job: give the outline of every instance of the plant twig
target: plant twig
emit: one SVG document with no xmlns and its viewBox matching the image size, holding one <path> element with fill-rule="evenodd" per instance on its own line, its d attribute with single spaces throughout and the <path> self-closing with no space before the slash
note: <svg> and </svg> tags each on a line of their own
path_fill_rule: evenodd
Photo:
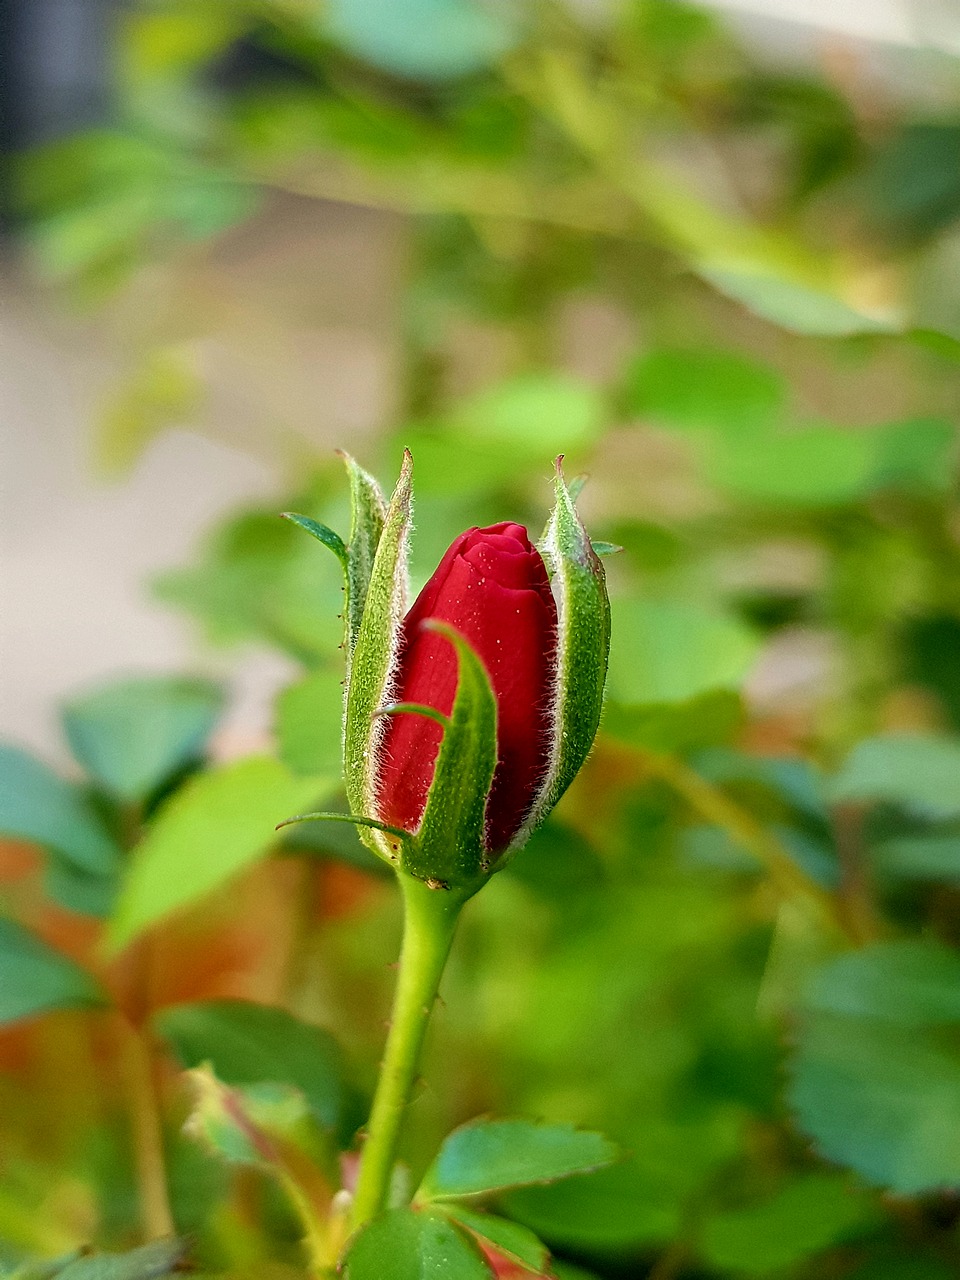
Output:
<svg viewBox="0 0 960 1280">
<path fill-rule="evenodd" d="M 725 830 L 734 842 L 753 855 L 765 868 L 784 896 L 807 901 L 827 920 L 849 934 L 849 928 L 834 896 L 799 867 L 782 843 L 747 810 L 676 757 L 644 749 L 637 749 L 647 772 L 667 783 L 709 822 Z"/>
<path fill-rule="evenodd" d="M 176 1230 L 170 1205 L 158 1092 L 153 1059 L 146 1032 L 130 1023 L 121 1013 L 117 1016 L 126 1094 L 139 1192 L 141 1224 L 144 1237 L 148 1241 L 176 1235 Z"/>
</svg>

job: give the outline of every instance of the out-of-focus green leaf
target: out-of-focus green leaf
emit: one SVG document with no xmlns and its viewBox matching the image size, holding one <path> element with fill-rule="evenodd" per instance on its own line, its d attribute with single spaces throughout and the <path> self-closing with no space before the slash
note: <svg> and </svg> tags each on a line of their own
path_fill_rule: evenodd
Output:
<svg viewBox="0 0 960 1280">
<path fill-rule="evenodd" d="M 960 814 L 960 741 L 946 736 L 900 733 L 864 739 L 856 745 L 837 774 L 827 782 L 828 798 L 834 803 L 869 801 L 895 804 L 930 818 L 945 818 Z"/>
<path fill-rule="evenodd" d="M 603 398 L 596 388 L 569 375 L 554 371 L 545 373 L 523 375 L 494 385 L 458 407 L 453 417 L 452 426 L 457 433 L 483 442 L 488 450 L 509 446 L 534 462 L 552 461 L 558 453 L 581 451 L 597 438 L 603 422 Z"/>
<path fill-rule="evenodd" d="M 842 503 L 854 499 L 868 488 L 873 474 L 872 444 L 868 433 L 840 430 L 832 426 L 804 426 L 770 432 L 759 432 L 726 448 L 716 448 L 708 464 L 711 477 L 719 486 L 742 499 L 766 502 L 791 502 L 810 505 Z"/>
<path fill-rule="evenodd" d="M 823 792 L 823 778 L 809 760 L 798 757 L 751 755 L 725 746 L 699 751 L 695 761 L 697 771 L 713 782 L 725 785 L 742 783 L 759 785 L 774 792 L 799 813 L 815 819 L 825 820 L 827 816 Z"/>
<path fill-rule="evenodd" d="M 277 1174 L 286 1172 L 290 1163 L 288 1156 L 302 1145 L 311 1146 L 311 1113 L 303 1094 L 293 1086 L 273 1083 L 256 1083 L 242 1089 L 228 1087 L 216 1077 L 208 1063 L 189 1071 L 188 1079 L 194 1093 L 194 1105 L 186 1125 L 186 1131 L 226 1163 L 267 1167 Z"/>
<path fill-rule="evenodd" d="M 449 497 L 475 494 L 511 487 L 525 467 L 529 466 L 529 458 L 518 444 L 503 442 L 494 450 L 482 439 L 417 425 L 402 432 L 402 442 L 410 448 L 416 461 L 418 494 Z"/>
<path fill-rule="evenodd" d="M 933 693 L 945 710 L 952 731 L 960 731 L 960 666 L 956 661 L 956 655 L 960 650 L 960 619 L 948 613 L 937 611 L 912 620 L 904 628 L 900 638 L 904 675 L 909 682 L 917 684 Z"/>
<path fill-rule="evenodd" d="M 342 570 L 334 557 L 319 554 L 314 544 L 289 522 L 279 518 L 276 510 L 243 512 L 218 529 L 194 566 L 165 573 L 154 584 L 159 597 L 195 614 L 213 643 L 232 643 L 251 640 L 270 643 L 310 666 L 329 659 L 343 638 L 343 624 L 338 618 L 343 606 Z M 309 492 L 295 495 L 289 504 L 309 513 L 318 507 L 326 490 L 324 476 L 319 476 Z"/>
<path fill-rule="evenodd" d="M 0 1273 L 5 1280 L 54 1280 L 64 1269 L 68 1264 L 74 1262 L 81 1256 L 81 1250 L 75 1250 L 57 1258 L 38 1261 L 30 1261 L 22 1262 L 11 1270 L 5 1269 Z M 4 1260 L 0 1259 L 1 1266 Z"/>
<path fill-rule="evenodd" d="M 851 1186 L 849 1179 L 841 1175 L 825 1173 L 807 1175 L 788 1183 L 771 1199 L 747 1208 L 716 1213 L 707 1217 L 702 1227 L 701 1250 L 708 1264 L 719 1269 L 765 1275 L 793 1265 L 875 1225 L 877 1214 L 865 1197 Z"/>
<path fill-rule="evenodd" d="M 288 1084 L 299 1089 L 320 1121 L 331 1129 L 339 1123 L 343 1099 L 343 1062 L 337 1044 L 325 1030 L 300 1020 L 283 1009 L 239 1000 L 217 1000 L 167 1007 L 156 1016 L 155 1025 L 185 1068 L 195 1068 L 209 1061 L 217 1077 L 228 1085 L 243 1086 L 265 1082 Z"/>
<path fill-rule="evenodd" d="M 279 695 L 276 706 L 276 732 L 281 760 L 296 774 L 339 776 L 342 766 L 343 677 L 341 669 L 321 668 L 299 681 L 287 686 Z"/>
<path fill-rule="evenodd" d="M 923 493 L 937 493 L 949 488 L 955 479 L 958 438 L 957 429 L 950 421 L 934 418 L 917 418 L 873 430 L 868 434 L 874 449 L 871 483 L 876 488 L 892 488 Z"/>
<path fill-rule="evenodd" d="M 516 877 L 546 899 L 579 898 L 605 884 L 606 874 L 601 858 L 583 836 L 551 817 L 534 832 L 517 856 L 510 861 L 505 873 L 510 877 Z"/>
<path fill-rule="evenodd" d="M 812 1138 L 823 1157 L 853 1169 L 869 1182 L 907 1196 L 960 1186 L 960 1056 L 937 1029 L 921 1030 L 878 1020 L 834 1014 L 805 1016 L 796 1035 L 788 1097 L 801 1129 Z"/>
<path fill-rule="evenodd" d="M 607 1165 L 617 1158 L 617 1148 L 600 1134 L 557 1125 L 538 1125 L 528 1121 L 475 1121 L 456 1130 L 445 1140 L 418 1193 L 421 1200 L 458 1198 L 530 1184 L 550 1182 Z"/>
<path fill-rule="evenodd" d="M 722 293 L 744 304 L 749 310 L 791 332 L 803 334 L 839 337 L 860 333 L 872 333 L 896 330 L 903 320 L 899 316 L 859 311 L 837 295 L 780 275 L 766 274 L 752 269 L 707 265 L 698 267 L 698 273 Z"/>
<path fill-rule="evenodd" d="M 428 80 L 446 80 L 478 72 L 508 50 L 516 38 L 511 12 L 507 6 L 483 6 L 472 0 L 406 0 L 385 10 L 373 0 L 334 0 L 324 9 L 325 24 L 331 36 L 351 53 L 395 75 Z"/>
<path fill-rule="evenodd" d="M 849 1280 L 953 1280 L 953 1268 L 936 1254 L 935 1250 L 913 1246 L 899 1249 L 895 1245 L 887 1248 L 882 1247 L 872 1252 L 871 1256 L 849 1276 Z"/>
<path fill-rule="evenodd" d="M 545 1187 L 533 1186 L 510 1192 L 501 1202 L 508 1213 L 526 1225 L 551 1246 L 605 1250 L 629 1250 L 670 1240 L 679 1228 L 681 1210 L 657 1189 L 655 1180 L 630 1161 L 588 1175 L 572 1177 Z"/>
<path fill-rule="evenodd" d="M 566 1262 L 554 1261 L 551 1266 L 557 1280 L 599 1280 L 593 1272 L 589 1272 L 578 1266 Z"/>
<path fill-rule="evenodd" d="M 639 705 L 686 702 L 717 689 L 737 689 L 758 654 L 759 642 L 753 632 L 733 617 L 711 612 L 686 602 L 627 599 L 612 600 L 612 643 L 607 692 L 616 703 Z"/>
<path fill-rule="evenodd" d="M 0 918 L 0 1023 L 7 1023 L 56 1009 L 91 1007 L 106 1004 L 106 997 L 94 978 L 69 959 L 53 949 L 16 921 Z"/>
<path fill-rule="evenodd" d="M 46 765 L 24 751 L 11 745 L 0 744 L 0 832 L 53 849 L 78 869 L 94 875 L 111 875 L 119 865 L 120 851 L 78 788 L 58 776 Z"/>
<path fill-rule="evenodd" d="M 786 390 L 782 378 L 772 370 L 737 353 L 666 349 L 655 351 L 637 361 L 628 372 L 626 391 L 629 409 L 659 423 L 680 428 L 712 428 L 726 432 L 740 433 L 778 420 L 785 408 Z"/>
<path fill-rule="evenodd" d="M 198 757 L 224 705 L 224 690 L 212 681 L 174 676 L 139 677 L 111 683 L 67 703 L 62 713 L 65 732 L 74 755 L 87 771 L 111 793 L 130 803 L 142 800 L 184 765 Z"/>
<path fill-rule="evenodd" d="M 159 432 L 188 418 L 196 409 L 202 398 L 203 386 L 194 354 L 185 346 L 169 345 L 151 350 L 137 368 L 113 390 L 97 425 L 96 452 L 98 464 L 104 473 L 111 476 L 122 475 L 133 466 Z"/>
<path fill-rule="evenodd" d="M 300 810 L 331 786 L 328 779 L 295 777 L 274 759 L 254 757 L 223 766 L 197 776 L 165 803 L 131 857 L 131 864 L 107 934 L 113 948 L 119 948 L 167 914 L 197 901 L 263 854 L 277 840 L 274 829 L 278 822 Z"/>
<path fill-rule="evenodd" d="M 102 876 L 90 874 L 54 853 L 48 857 L 44 878 L 45 891 L 51 899 L 71 911 L 100 918 L 108 916 L 114 905 L 119 888 L 119 875 Z"/>
<path fill-rule="evenodd" d="M 873 850 L 873 857 L 880 870 L 889 875 L 909 879 L 960 882 L 960 833 L 940 835 L 935 834 L 898 837 L 883 842 Z"/>
<path fill-rule="evenodd" d="M 955 220 L 960 212 L 960 125 L 953 121 L 909 121 L 892 136 L 880 150 L 866 176 L 865 185 L 870 213 L 879 225 L 889 233 L 912 241 L 926 238 Z"/>
<path fill-rule="evenodd" d="M 484 1212 L 477 1212 L 457 1204 L 444 1205 L 444 1212 L 482 1241 L 493 1245 L 500 1254 L 537 1273 L 545 1271 L 549 1258 L 548 1250 L 533 1233 L 518 1223 Z"/>
<path fill-rule="evenodd" d="M 187 1251 L 185 1242 L 178 1240 L 160 1240 L 123 1254 L 96 1254 L 76 1260 L 57 1273 L 57 1280 L 158 1280 L 175 1272 L 183 1261 Z"/>
<path fill-rule="evenodd" d="M 931 939 L 927 940 L 901 940 L 874 944 L 842 955 L 816 973 L 806 991 L 805 1004 L 817 1012 L 878 1019 L 908 1027 L 960 1024 L 960 954 Z"/>
<path fill-rule="evenodd" d="M 740 697 L 734 690 L 721 689 L 701 694 L 687 701 L 643 706 L 624 706 L 611 702 L 606 706 L 602 723 L 603 732 L 620 741 L 651 750 L 679 754 L 728 742 L 743 724 L 745 712 Z"/>
<path fill-rule="evenodd" d="M 425 1280 L 429 1277 L 446 1280 L 492 1280 L 493 1274 L 476 1245 L 441 1212 L 428 1210 L 395 1209 L 374 1220 L 358 1234 L 348 1250 L 345 1265 L 346 1280 Z"/>
<path fill-rule="evenodd" d="M 186 0 L 176 0 L 161 10 L 141 10 L 127 17 L 122 47 L 127 63 L 128 74 L 139 80 L 159 75 L 176 75 L 202 64 L 224 49 L 242 33 L 244 24 L 242 7 L 218 4 L 202 5 Z"/>
</svg>

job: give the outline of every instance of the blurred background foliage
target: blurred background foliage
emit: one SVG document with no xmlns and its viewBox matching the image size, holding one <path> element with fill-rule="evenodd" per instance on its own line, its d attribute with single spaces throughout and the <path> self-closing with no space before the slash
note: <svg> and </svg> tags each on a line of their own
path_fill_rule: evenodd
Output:
<svg viewBox="0 0 960 1280">
<path fill-rule="evenodd" d="M 776 69 L 744 51 L 713 16 L 670 0 L 479 6 L 464 0 L 163 0 L 114 14 L 111 108 L 96 125 L 18 153 L 12 216 L 37 268 L 75 300 L 115 317 L 130 363 L 95 430 L 99 464 L 121 474 L 170 426 L 207 427 L 205 361 L 222 321 L 256 302 L 212 291 L 207 257 L 241 234 L 267 235 L 279 201 L 388 212 L 403 247 L 390 298 L 399 336 L 389 424 L 355 448 L 388 485 L 405 444 L 416 456 L 415 584 L 462 528 L 510 517 L 543 524 L 553 455 L 591 476 L 580 502 L 592 534 L 624 548 L 607 562 L 615 617 L 608 708 L 594 757 L 553 820 L 469 908 L 452 962 L 404 1155 L 419 1173 L 450 1127 L 484 1111 L 601 1128 L 629 1154 L 607 1171 L 509 1193 L 499 1207 L 551 1246 L 558 1276 L 946 1280 L 960 1269 L 960 575 L 956 482 L 960 385 L 960 69 L 944 56 L 942 102 L 885 93 L 842 57 L 806 71 Z M 211 681 L 176 676 L 121 680 L 79 695 L 62 712 L 76 767 L 68 779 L 12 744 L 1 757 L 0 828 L 5 831 L 0 983 L 0 1240 L 11 1275 L 69 1275 L 78 1246 L 128 1250 L 174 1224 L 201 1270 L 241 1277 L 302 1275 L 298 1221 L 268 1171 L 183 1129 L 194 1101 L 180 1069 L 210 1064 L 224 1087 L 276 1085 L 295 1089 L 298 1141 L 324 1171 L 361 1124 L 381 1049 L 399 927 L 395 895 L 352 834 L 313 825 L 274 838 L 277 819 L 339 798 L 340 588 L 337 566 L 275 513 L 296 508 L 347 532 L 341 466 L 311 446 L 282 407 L 289 312 L 268 307 L 249 321 L 249 349 L 276 407 L 233 442 L 284 460 L 289 489 L 213 527 L 194 559 L 151 584 L 159 600 L 192 616 L 204 644 L 275 648 L 299 671 L 277 698 L 273 739 L 257 756 L 222 760 L 211 740 L 225 694 Z M 102 1277 L 162 1275 L 181 1258 L 169 1250 L 100 1262 Z M 295 316 L 319 307 L 305 262 Z"/>
</svg>

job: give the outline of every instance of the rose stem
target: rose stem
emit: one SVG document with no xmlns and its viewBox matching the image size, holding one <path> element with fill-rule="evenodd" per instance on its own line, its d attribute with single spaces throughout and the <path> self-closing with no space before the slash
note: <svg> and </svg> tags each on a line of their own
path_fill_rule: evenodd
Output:
<svg viewBox="0 0 960 1280">
<path fill-rule="evenodd" d="M 465 897 L 454 891 L 431 887 L 407 874 L 399 873 L 404 907 L 404 932 L 390 1028 L 363 1146 L 352 1214 L 354 1229 L 366 1223 L 386 1206 L 404 1115 L 417 1074 L 427 1026 Z"/>
</svg>

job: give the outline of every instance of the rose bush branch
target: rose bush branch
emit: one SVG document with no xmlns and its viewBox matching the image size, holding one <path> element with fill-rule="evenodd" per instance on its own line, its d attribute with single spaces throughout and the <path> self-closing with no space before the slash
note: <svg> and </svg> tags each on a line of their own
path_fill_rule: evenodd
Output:
<svg viewBox="0 0 960 1280">
<path fill-rule="evenodd" d="M 538 548 L 531 543 L 523 526 L 510 522 L 468 530 L 454 541 L 414 604 L 407 610 L 407 553 L 412 517 L 412 459 L 407 452 L 396 488 L 388 505 L 374 479 L 347 457 L 353 519 L 348 541 L 303 515 L 288 516 L 338 555 L 344 568 L 347 671 L 344 719 L 344 771 L 350 814 L 305 814 L 354 822 L 368 846 L 396 870 L 404 902 L 404 937 L 390 1033 L 367 1129 L 350 1217 L 356 1231 L 386 1207 L 406 1107 L 417 1073 L 427 1025 L 462 907 L 511 856 L 553 808 L 584 762 L 598 728 L 609 649 L 609 608 L 602 565 L 579 518 L 557 459 L 554 509 Z"/>
</svg>

